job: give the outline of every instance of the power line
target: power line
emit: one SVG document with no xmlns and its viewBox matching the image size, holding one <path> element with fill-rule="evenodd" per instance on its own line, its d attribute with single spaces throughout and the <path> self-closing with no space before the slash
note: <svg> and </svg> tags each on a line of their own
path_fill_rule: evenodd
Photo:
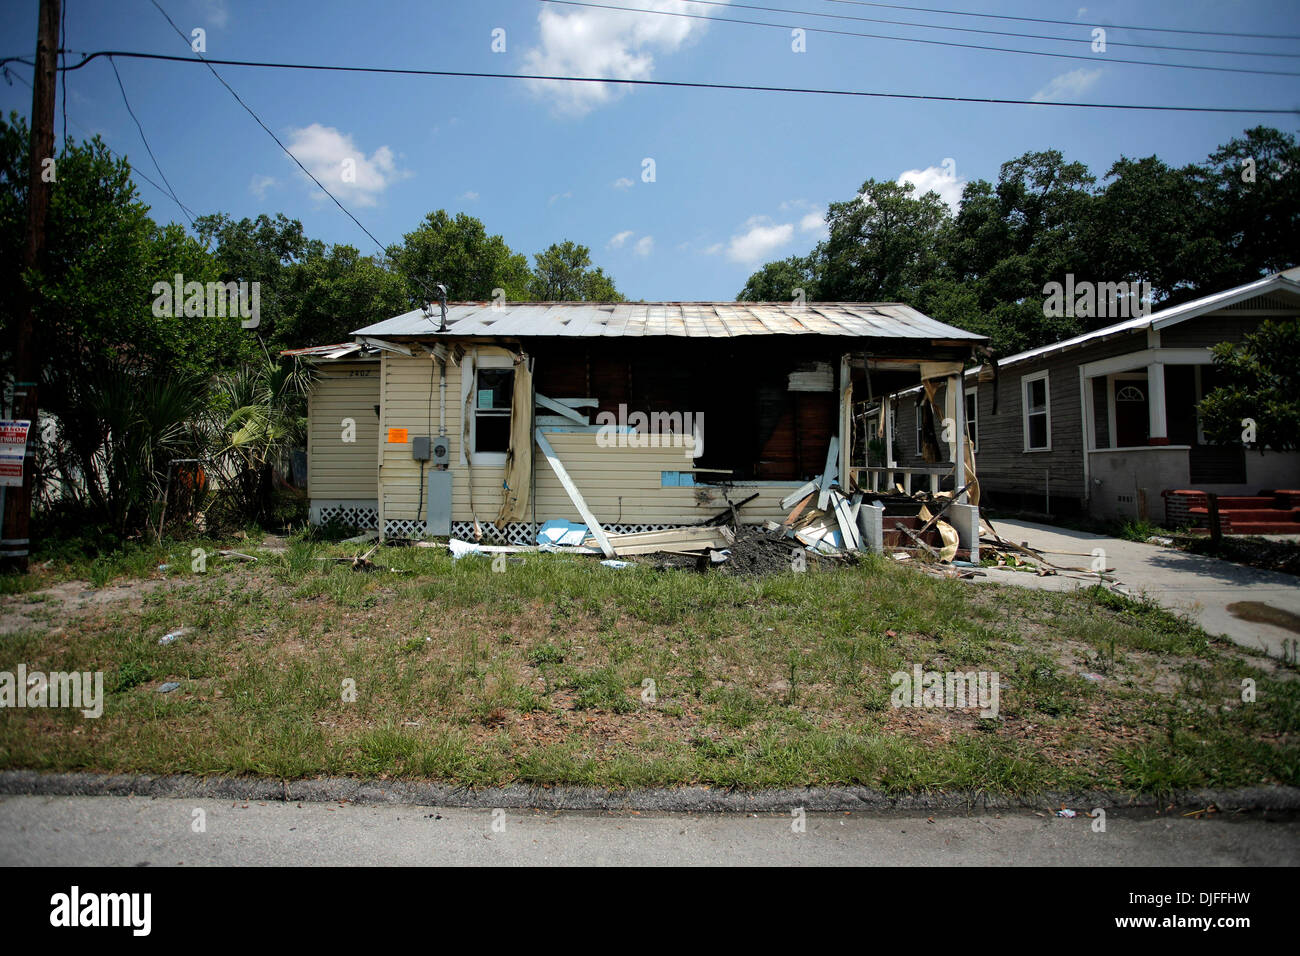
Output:
<svg viewBox="0 0 1300 956">
<path fill-rule="evenodd" d="M 230 93 L 235 99 L 290 158 L 371 240 L 383 255 L 387 255 L 387 249 L 367 227 L 307 168 L 214 68 L 213 64 L 221 61 L 210 61 L 195 50 L 195 55 Z M 176 24 L 156 0 L 150 0 L 186 44 L 190 46 L 190 39 Z M 164 57 L 170 60 L 178 60 L 182 62 L 196 62 L 190 58 Z M 84 60 L 78 66 L 84 65 L 89 60 Z"/>
<path fill-rule="evenodd" d="M 125 160 L 128 164 L 133 175 L 138 176 L 154 188 L 165 197 L 170 199 L 180 205 L 179 200 L 171 193 L 158 184 L 139 169 L 123 154 L 119 154 L 101 140 L 101 144 L 111 154 Z M 0 67 L 6 77 L 12 77 L 17 79 L 31 90 L 33 84 L 20 74 L 3 67 L 2 63 L 17 60 L 11 57 L 0 62 Z M 94 134 L 76 121 L 72 121 L 72 125 L 80 130 L 85 134 L 93 138 Z M 188 209 L 182 206 L 182 211 L 187 217 L 191 214 Z"/>
<path fill-rule="evenodd" d="M 1186 106 L 1083 102 L 1042 101 L 1008 98 L 952 96 L 926 94 L 680 81 L 610 77 L 567 76 L 471 71 L 458 71 L 275 62 L 209 58 L 202 62 L 208 64 L 277 69 L 462 78 L 478 78 L 656 87 L 840 96 L 921 101 L 1142 111 L 1298 116 L 1299 108 Z M 200 62 L 188 57 L 130 51 L 111 50 L 86 53 L 82 50 L 83 60 L 65 69 L 70 71 L 80 69 L 99 57 L 122 57 L 193 64 Z"/>
<path fill-rule="evenodd" d="M 1067 37 L 949 25 L 920 23 L 915 21 L 838 14 L 741 3 L 733 3 L 728 0 L 685 0 L 700 5 L 752 10 L 800 16 L 810 16 L 833 19 L 885 24 L 923 29 L 991 35 L 1069 43 L 1091 42 L 1077 37 Z M 1300 53 L 1242 50 L 1128 42 L 1107 40 L 1107 46 L 1203 53 L 1222 55 L 1255 56 L 1299 59 Z M 1075 26 L 1090 26 L 1082 23 Z"/>
<path fill-rule="evenodd" d="M 825 0 L 828 2 L 947 15 L 1073 26 L 1081 25 L 1077 21 L 994 14 L 902 5 L 866 0 Z M 1169 33 L 1187 35 L 1265 39 L 1300 40 L 1300 35 L 1195 30 L 1164 27 L 1139 26 L 1122 24 L 1096 24 L 1109 28 L 1145 32 Z"/>
<path fill-rule="evenodd" d="M 115 63 L 110 56 L 109 61 L 115 76 L 127 110 L 136 125 L 149 156 L 167 188 L 168 193 L 190 220 L 191 226 L 196 228 L 192 212 L 179 198 L 166 176 L 154 154 L 141 124 L 130 103 Z M 66 81 L 66 71 L 64 77 Z"/>
<path fill-rule="evenodd" d="M 539 0 L 545 3 L 632 13 L 759 26 L 786 30 L 799 29 L 814 33 L 875 39 L 1052 58 L 1190 70 L 1298 77 L 1300 72 L 1277 71 L 1248 68 L 1171 63 L 1112 57 L 1108 56 L 1102 61 L 1095 55 L 1076 54 L 1008 48 L 933 39 L 895 36 L 790 24 L 782 24 L 727 17 L 597 3 L 590 0 Z"/>
</svg>

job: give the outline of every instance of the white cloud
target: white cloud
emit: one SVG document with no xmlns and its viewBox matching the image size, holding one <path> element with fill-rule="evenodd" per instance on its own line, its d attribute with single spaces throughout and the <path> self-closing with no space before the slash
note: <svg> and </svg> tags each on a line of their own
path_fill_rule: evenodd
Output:
<svg viewBox="0 0 1300 956">
<path fill-rule="evenodd" d="M 606 0 L 609 4 L 664 12 L 658 13 L 636 13 L 605 9 L 584 9 L 568 12 L 545 8 L 538 13 L 540 45 L 525 51 L 524 72 L 554 76 L 612 77 L 624 79 L 648 79 L 654 74 L 655 54 L 671 54 L 704 33 L 708 21 L 668 15 L 664 13 L 692 13 L 700 9 L 685 0 Z M 620 96 L 624 87 L 602 83 L 537 81 L 528 83 L 534 93 L 551 99 L 557 111 L 578 117 Z"/>
<path fill-rule="evenodd" d="M 251 178 L 248 189 L 257 199 L 261 200 L 265 199 L 268 189 L 277 184 L 277 180 L 273 176 L 256 174 Z"/>
<path fill-rule="evenodd" d="M 459 197 L 461 200 L 471 202 L 476 201 L 480 198 L 480 194 L 475 191 L 467 191 Z"/>
<path fill-rule="evenodd" d="M 825 212 L 821 210 L 807 212 L 800 220 L 799 225 L 800 232 L 813 234 L 816 239 L 826 239 L 829 235 L 829 228 L 825 220 Z"/>
<path fill-rule="evenodd" d="M 221 29 L 227 26 L 229 19 L 229 12 L 225 0 L 203 0 L 199 5 L 207 19 L 205 23 L 198 24 L 202 26 L 209 26 Z"/>
<path fill-rule="evenodd" d="M 290 131 L 288 147 L 311 173 L 339 198 L 360 206 L 375 206 L 382 192 L 395 182 L 412 174 L 397 168 L 393 152 L 388 146 L 381 146 L 368 156 L 356 146 L 351 136 L 331 127 L 315 123 L 307 127 Z"/>
<path fill-rule="evenodd" d="M 772 253 L 789 243 L 794 235 L 795 228 L 792 223 L 778 224 L 764 216 L 753 216 L 744 224 L 745 231 L 732 237 L 726 245 L 726 256 L 736 263 L 751 264 L 770 257 Z"/>
<path fill-rule="evenodd" d="M 612 185 L 617 189 L 628 189 L 634 187 L 634 182 L 632 179 L 625 177 L 621 177 L 614 181 Z"/>
<path fill-rule="evenodd" d="M 722 252 L 725 248 L 723 243 L 716 243 L 707 247 L 704 251 L 705 254 L 710 255 L 716 255 Z"/>
<path fill-rule="evenodd" d="M 565 191 L 567 192 L 552 194 L 548 199 L 548 205 L 553 205 L 558 202 L 565 200 L 572 199 L 573 195 L 572 191 Z"/>
<path fill-rule="evenodd" d="M 607 244 L 607 248 L 612 249 L 621 249 L 626 243 L 635 233 L 631 230 L 625 230 L 614 235 Z"/>
<path fill-rule="evenodd" d="M 954 164 L 946 160 L 943 165 L 904 171 L 897 179 L 898 184 L 910 183 L 915 187 L 914 196 L 919 197 L 930 191 L 935 191 L 954 213 L 958 210 L 966 179 L 956 176 Z"/>
<path fill-rule="evenodd" d="M 644 257 L 650 255 L 653 250 L 654 241 L 652 236 L 647 235 L 638 240 L 634 247 L 634 252 L 638 255 Z"/>
<path fill-rule="evenodd" d="M 1081 68 L 1057 76 L 1030 98 L 1035 102 L 1055 102 L 1075 99 L 1093 86 L 1102 73 L 1102 68 L 1089 69 Z"/>
</svg>

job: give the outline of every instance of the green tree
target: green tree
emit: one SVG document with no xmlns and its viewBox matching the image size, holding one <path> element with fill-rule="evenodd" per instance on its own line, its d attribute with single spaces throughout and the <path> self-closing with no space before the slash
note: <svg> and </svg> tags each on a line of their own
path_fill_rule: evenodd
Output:
<svg viewBox="0 0 1300 956">
<path fill-rule="evenodd" d="M 770 302 L 793 301 L 799 289 L 803 289 L 804 301 L 821 301 L 820 284 L 816 273 L 820 263 L 820 254 L 816 250 L 808 256 L 792 256 L 786 259 L 768 263 L 751 275 L 737 297 L 737 301 Z"/>
<path fill-rule="evenodd" d="M 1220 343 L 1212 348 L 1218 383 L 1199 405 L 1207 436 L 1220 443 L 1240 442 L 1253 424 L 1255 445 L 1262 451 L 1266 448 L 1281 451 L 1300 450 L 1300 320 L 1272 320 L 1263 322 L 1253 333 L 1246 334 L 1240 343 Z"/>
<path fill-rule="evenodd" d="M 449 300 L 491 300 L 495 289 L 502 289 L 507 299 L 526 300 L 532 276 L 525 256 L 513 252 L 500 235 L 488 235 L 482 221 L 461 212 L 452 218 L 444 209 L 427 215 L 417 229 L 405 235 L 402 244 L 389 247 L 388 256 L 395 269 L 405 280 L 409 307 L 417 307 L 435 299 L 436 284 L 445 284 Z"/>
<path fill-rule="evenodd" d="M 939 241 L 943 226 L 950 213 L 940 198 L 932 191 L 916 198 L 913 185 L 867 179 L 856 198 L 830 204 L 827 219 L 831 235 L 817 250 L 822 261 L 819 296 L 828 300 L 857 301 L 911 301 L 919 285 L 940 266 Z"/>
<path fill-rule="evenodd" d="M 288 270 L 283 298 L 284 308 L 273 344 L 277 350 L 351 341 L 352 331 L 404 312 L 409 308 L 407 289 L 402 277 L 372 257 L 362 255 L 354 246 L 336 245 L 327 248 L 318 240 L 310 240 L 300 260 Z"/>
<path fill-rule="evenodd" d="M 593 268 L 588 247 L 567 240 L 553 245 L 534 256 L 535 264 L 529 287 L 530 298 L 542 301 L 604 301 L 621 302 L 625 299 L 616 289 L 613 280 L 598 267 Z"/>
<path fill-rule="evenodd" d="M 1204 187 L 1214 237 L 1224 246 L 1220 268 L 1203 276 L 1200 285 L 1206 293 L 1251 281 L 1265 274 L 1279 272 L 1297 263 L 1300 247 L 1300 147 L 1294 135 L 1267 127 L 1255 127 L 1220 147 L 1200 166 L 1199 178 Z"/>
<path fill-rule="evenodd" d="M 200 241 L 213 252 L 221 281 L 258 282 L 260 293 L 258 335 L 269 341 L 279 341 L 282 337 L 280 327 L 291 304 L 285 300 L 290 295 L 292 270 L 306 254 L 308 245 L 301 222 L 277 213 L 274 217 L 261 213 L 255 220 L 247 218 L 235 221 L 223 212 L 199 217 L 195 223 Z"/>
<path fill-rule="evenodd" d="M 48 215 L 46 250 L 35 271 L 22 275 L 20 251 L 25 233 L 28 134 L 25 122 L 15 116 L 0 125 L 0 264 L 0 325 L 7 334 L 21 308 L 23 284 L 33 290 L 37 303 L 37 342 L 42 368 L 40 407 L 56 421 L 55 441 L 38 449 L 41 470 L 61 479 L 65 500 L 82 506 L 119 532 L 139 521 L 168 459 L 181 451 L 185 421 L 204 399 L 203 381 L 215 370 L 246 355 L 252 341 L 236 319 L 165 314 L 155 308 L 155 283 L 171 284 L 178 273 L 187 281 L 204 282 L 218 278 L 217 265 L 204 248 L 178 225 L 158 226 L 136 194 L 127 160 L 114 157 L 97 137 L 85 143 L 66 142 L 55 161 L 56 177 Z"/>
</svg>

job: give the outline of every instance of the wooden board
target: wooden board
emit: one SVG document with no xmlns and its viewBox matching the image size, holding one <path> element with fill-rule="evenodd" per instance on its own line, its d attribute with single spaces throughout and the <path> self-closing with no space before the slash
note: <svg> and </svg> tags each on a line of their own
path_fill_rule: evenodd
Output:
<svg viewBox="0 0 1300 956">
<path fill-rule="evenodd" d="M 541 430 L 535 430 L 534 435 L 536 443 L 546 458 L 552 470 L 560 481 L 566 492 L 607 558 L 615 558 L 615 552 L 600 524 L 591 512 L 581 494 Z"/>
</svg>

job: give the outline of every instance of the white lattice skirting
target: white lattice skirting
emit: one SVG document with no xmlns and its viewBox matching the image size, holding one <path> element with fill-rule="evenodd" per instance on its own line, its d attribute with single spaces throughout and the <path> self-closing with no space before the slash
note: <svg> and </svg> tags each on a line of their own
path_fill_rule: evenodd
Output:
<svg viewBox="0 0 1300 956">
<path fill-rule="evenodd" d="M 335 520 L 342 525 L 362 530 L 378 529 L 378 500 L 315 500 L 311 503 L 310 520 L 313 525 L 323 525 Z"/>
<path fill-rule="evenodd" d="M 536 536 L 541 527 L 541 523 L 521 522 L 511 522 L 499 528 L 494 524 L 481 522 L 479 526 L 487 543 L 523 546 L 536 544 Z M 411 519 L 389 519 L 385 521 L 384 537 L 418 537 L 425 534 L 424 523 Z M 617 524 L 604 526 L 607 533 L 616 534 L 656 530 L 677 526 L 660 524 Z M 473 541 L 473 523 L 464 521 L 452 522 L 451 531 L 453 537 Z"/>
</svg>

